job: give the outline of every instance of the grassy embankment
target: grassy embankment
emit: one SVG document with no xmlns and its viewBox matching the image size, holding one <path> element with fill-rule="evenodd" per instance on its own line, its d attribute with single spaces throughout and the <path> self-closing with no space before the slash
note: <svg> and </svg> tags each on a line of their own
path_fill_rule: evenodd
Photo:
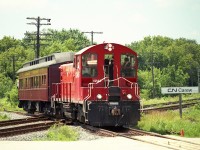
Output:
<svg viewBox="0 0 200 150">
<path fill-rule="evenodd" d="M 2 112 L 5 110 L 14 111 L 24 111 L 22 109 L 18 108 L 17 104 L 12 103 L 8 102 L 6 98 L 2 98 L 1 100 L 0 98 L 0 112 Z M 0 113 L 0 121 L 5 120 L 10 120 L 10 117 L 4 114 L 2 114 Z"/>
<path fill-rule="evenodd" d="M 179 135 L 181 130 L 184 130 L 185 136 L 188 137 L 200 137 L 200 116 L 199 118 L 200 110 L 200 104 L 196 104 L 195 106 L 185 109 L 183 109 L 183 114 L 182 119 L 180 118 L 179 111 L 173 111 L 157 112 L 153 112 L 149 114 L 142 114 L 142 116 L 141 120 L 138 125 L 139 128 L 144 130 L 149 131 L 155 132 L 163 134 L 168 134 Z M 152 104 L 159 103 L 168 102 L 167 98 L 160 100 L 152 100 L 144 101 L 145 104 Z M 193 96 L 188 97 L 184 96 L 184 99 L 194 98 L 194 96 L 198 97 L 200 95 L 198 94 Z M 172 101 L 178 101 L 178 97 L 173 98 L 175 99 L 169 98 Z"/>
<path fill-rule="evenodd" d="M 0 111 L 8 110 L 11 111 L 23 111 L 23 109 L 19 108 L 18 107 L 18 103 L 13 103 L 9 102 L 6 98 L 2 98 L 1 100 L 0 98 Z"/>
</svg>

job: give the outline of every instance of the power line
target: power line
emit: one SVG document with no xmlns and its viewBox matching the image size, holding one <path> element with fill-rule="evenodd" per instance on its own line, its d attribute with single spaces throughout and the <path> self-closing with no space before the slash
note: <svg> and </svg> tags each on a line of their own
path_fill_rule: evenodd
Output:
<svg viewBox="0 0 200 150">
<path fill-rule="evenodd" d="M 36 35 L 36 53 L 35 58 L 39 58 L 40 50 L 40 44 L 41 46 L 40 42 L 41 38 L 40 40 L 40 35 L 47 35 L 45 34 L 40 34 L 40 26 L 43 25 L 51 25 L 50 21 L 52 20 L 48 18 L 42 18 L 38 17 L 36 18 L 32 17 L 28 17 L 25 19 L 34 20 L 37 22 L 31 22 L 26 24 L 31 25 L 36 25 L 37 29 L 37 33 L 35 34 L 29 34 L 32 35 Z M 41 23 L 42 20 L 46 20 L 48 22 L 46 23 Z"/>
<path fill-rule="evenodd" d="M 91 35 L 91 43 L 93 46 L 93 34 L 103 34 L 103 32 L 96 32 L 92 31 L 90 32 L 81 32 L 84 33 L 90 33 Z"/>
</svg>

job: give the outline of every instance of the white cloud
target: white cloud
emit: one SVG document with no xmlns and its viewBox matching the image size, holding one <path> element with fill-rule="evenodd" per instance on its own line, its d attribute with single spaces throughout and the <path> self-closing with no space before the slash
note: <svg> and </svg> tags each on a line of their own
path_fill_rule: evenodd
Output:
<svg viewBox="0 0 200 150">
<path fill-rule="evenodd" d="M 138 24 L 142 24 L 147 23 L 147 18 L 141 13 L 135 13 L 132 18 L 134 19 L 132 20 Z"/>
<path fill-rule="evenodd" d="M 174 4 L 176 2 L 173 0 L 154 0 L 154 4 L 155 3 L 157 7 L 166 8 Z M 178 0 L 176 0 L 176 1 L 177 1 Z"/>
<path fill-rule="evenodd" d="M 196 30 L 197 31 L 193 31 L 189 33 L 189 35 L 195 37 L 199 37 L 200 36 L 200 32 Z"/>
<path fill-rule="evenodd" d="M 24 10 L 31 10 L 29 9 L 33 10 L 31 9 L 43 8 L 43 7 L 48 5 L 49 0 L 37 0 L 39 1 L 35 0 L 4 0 L 0 2 L 0 8 L 1 10 L 14 9 L 19 10 L 17 11 Z"/>
</svg>

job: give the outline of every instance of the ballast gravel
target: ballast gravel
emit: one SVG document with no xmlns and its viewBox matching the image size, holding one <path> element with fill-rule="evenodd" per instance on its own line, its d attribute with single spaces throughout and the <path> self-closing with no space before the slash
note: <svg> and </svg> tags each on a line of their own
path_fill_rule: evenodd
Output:
<svg viewBox="0 0 200 150">
<path fill-rule="evenodd" d="M 14 113 L 10 112 L 0 112 L 0 115 L 7 115 L 11 120 L 16 119 L 21 119 L 26 118 L 31 116 L 27 116 Z"/>
<path fill-rule="evenodd" d="M 38 140 L 46 138 L 47 134 L 48 131 L 46 129 L 45 131 L 41 131 L 33 132 L 21 135 L 14 136 L 10 137 L 0 138 L 0 141 L 31 141 Z M 82 141 L 89 141 L 102 138 L 102 137 L 91 133 L 87 131 L 79 126 L 69 126 L 73 129 L 77 131 L 79 135 L 79 139 L 77 140 Z M 5 112 L 0 112 L 0 115 L 4 115 L 5 114 L 11 119 L 21 119 L 29 117 L 27 116 L 21 115 L 13 113 Z"/>
</svg>

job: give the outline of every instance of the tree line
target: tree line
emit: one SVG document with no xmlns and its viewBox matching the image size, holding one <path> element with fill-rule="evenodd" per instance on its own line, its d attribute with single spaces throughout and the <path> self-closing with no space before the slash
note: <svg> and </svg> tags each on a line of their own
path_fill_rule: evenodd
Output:
<svg viewBox="0 0 200 150">
<path fill-rule="evenodd" d="M 200 45 L 194 40 L 184 39 L 186 38 L 173 39 L 168 37 L 158 36 L 147 36 L 143 40 L 131 43 L 126 45 L 138 53 L 139 65 L 139 85 L 141 89 L 141 95 L 145 98 L 159 97 L 162 96 L 160 91 L 161 87 L 172 86 L 197 86 L 198 82 L 198 70 L 200 62 Z M 16 84 L 17 75 L 16 72 L 18 69 L 22 67 L 22 64 L 35 58 L 35 51 L 36 37 L 32 34 L 26 34 L 23 39 L 16 39 L 13 37 L 8 36 L 4 36 L 0 41 L 0 98 L 5 97 L 5 94 L 11 90 Z M 85 47 L 90 45 L 90 40 L 80 31 L 76 29 L 71 29 L 67 30 L 63 29 L 61 31 L 50 29 L 46 29 L 48 30 L 43 30 L 44 35 L 40 37 L 41 39 L 40 53 L 40 57 L 48 55 L 55 52 L 78 51 Z"/>
<path fill-rule="evenodd" d="M 186 38 L 173 39 L 168 37 L 158 36 L 148 36 L 141 41 L 133 43 L 126 45 L 138 52 L 139 56 L 139 84 L 142 90 L 143 96 L 147 98 L 158 97 L 162 96 L 161 93 L 161 87 L 197 86 L 198 84 L 198 69 L 200 69 L 200 46 L 195 40 L 185 39 Z"/>
</svg>

